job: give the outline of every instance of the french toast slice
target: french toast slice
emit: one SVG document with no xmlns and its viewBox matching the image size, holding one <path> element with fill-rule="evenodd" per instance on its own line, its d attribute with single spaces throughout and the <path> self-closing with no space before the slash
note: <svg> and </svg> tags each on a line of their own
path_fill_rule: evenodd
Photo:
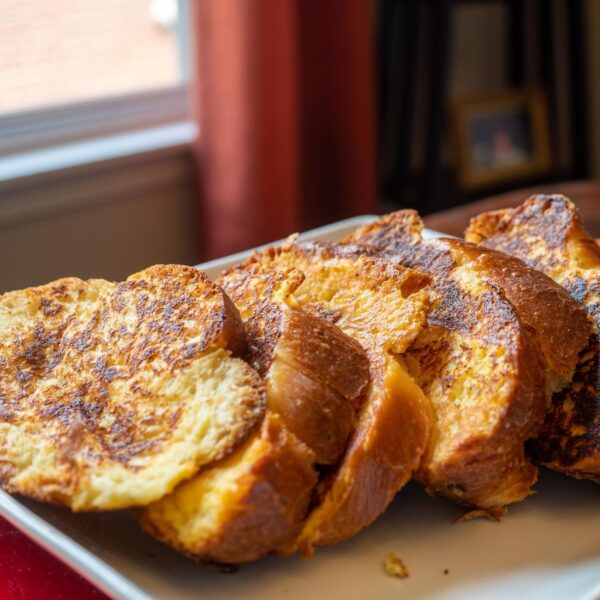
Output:
<svg viewBox="0 0 600 600">
<path fill-rule="evenodd" d="M 414 376 L 432 402 L 435 418 L 428 450 L 417 475 L 431 493 L 440 494 L 462 503 L 500 514 L 507 504 L 521 500 L 530 494 L 538 472 L 525 455 L 525 442 L 541 428 L 550 393 L 563 387 L 568 382 L 589 331 L 585 316 L 562 289 L 545 276 L 527 267 L 520 261 L 457 239 L 422 239 L 423 224 L 415 211 L 400 211 L 383 217 L 348 236 L 343 242 L 363 245 L 405 266 L 421 269 L 433 277 L 432 285 L 441 300 L 428 317 L 428 325 L 406 355 Z"/>
<path fill-rule="evenodd" d="M 223 286 L 235 296 L 235 282 L 251 281 L 275 270 L 294 268 L 304 273 L 305 279 L 294 291 L 291 300 L 294 307 L 333 323 L 365 349 L 369 360 L 369 384 L 353 424 L 351 433 L 341 460 L 327 470 L 318 485 L 318 496 L 296 542 L 279 549 L 283 552 L 291 552 L 298 546 L 305 556 L 311 555 L 314 546 L 329 545 L 352 536 L 370 523 L 382 512 L 418 466 L 429 436 L 430 406 L 422 392 L 406 371 L 402 355 L 424 325 L 430 301 L 429 294 L 422 289 L 429 281 L 428 277 L 411 270 L 392 265 L 377 258 L 365 256 L 326 243 L 296 244 L 291 242 L 282 247 L 259 252 L 224 276 L 233 284 Z M 327 375 L 321 374 L 338 393 L 353 381 L 332 364 Z"/>
<path fill-rule="evenodd" d="M 537 461 L 550 468 L 578 477 L 584 477 L 600 482 L 600 347 L 598 334 L 600 330 L 600 248 L 593 238 L 585 231 L 576 207 L 568 198 L 560 195 L 545 196 L 539 195 L 530 198 L 517 208 L 484 213 L 471 220 L 466 236 L 470 241 L 516 256 L 534 268 L 543 272 L 567 290 L 586 309 L 594 331 L 581 357 L 570 386 L 554 396 L 551 409 L 538 436 L 530 445 L 531 453 Z"/>
<path fill-rule="evenodd" d="M 279 415 L 285 425 L 315 453 L 317 464 L 332 464 L 337 462 L 345 449 L 348 437 L 353 428 L 369 375 L 369 363 L 366 352 L 358 342 L 345 334 L 334 324 L 301 308 L 295 300 L 294 293 L 306 278 L 299 270 L 291 268 L 274 268 L 266 270 L 253 264 L 245 269 L 232 269 L 218 278 L 217 282 L 233 301 L 241 316 L 247 332 L 248 344 L 247 361 L 265 378 L 268 409 Z"/>
<path fill-rule="evenodd" d="M 152 535 L 178 549 L 202 559 L 226 563 L 248 562 L 293 543 L 303 524 L 317 479 L 317 472 L 312 465 L 336 462 L 346 447 L 346 441 L 354 425 L 362 393 L 368 382 L 368 359 L 360 344 L 342 333 L 336 326 L 295 306 L 292 295 L 304 278 L 298 270 L 273 268 L 268 270 L 239 270 L 219 278 L 218 282 L 229 294 L 242 316 L 248 335 L 247 359 L 265 379 L 267 395 L 267 416 L 262 428 L 233 454 L 180 485 L 172 494 L 139 511 L 140 523 Z"/>
<path fill-rule="evenodd" d="M 315 455 L 287 429 L 277 415 L 268 410 L 260 431 L 245 441 L 241 448 L 177 487 L 173 493 L 138 511 L 138 519 L 144 529 L 159 540 L 186 554 L 202 560 L 226 564 L 239 564 L 256 560 L 290 542 L 298 532 L 308 511 L 313 490 L 318 478 L 314 465 Z"/>
<path fill-rule="evenodd" d="M 260 423 L 265 412 L 265 389 L 259 376 L 248 364 L 232 355 L 244 352 L 245 336 L 238 312 L 222 290 L 194 268 L 172 265 L 159 265 L 140 272 L 119 283 L 97 280 L 62 279 L 42 286 L 0 295 L 0 482 L 5 490 L 81 510 L 108 510 L 148 504 L 170 492 L 179 482 L 192 476 L 202 467 L 231 453 Z"/>
</svg>

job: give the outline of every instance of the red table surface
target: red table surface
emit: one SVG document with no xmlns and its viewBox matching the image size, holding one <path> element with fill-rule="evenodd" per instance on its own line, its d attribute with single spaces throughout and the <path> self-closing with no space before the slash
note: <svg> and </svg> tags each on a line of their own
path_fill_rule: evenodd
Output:
<svg viewBox="0 0 600 600">
<path fill-rule="evenodd" d="M 23 534 L 6 521 L 0 517 L 0 600 L 107 600 L 107 596 Z"/>
</svg>

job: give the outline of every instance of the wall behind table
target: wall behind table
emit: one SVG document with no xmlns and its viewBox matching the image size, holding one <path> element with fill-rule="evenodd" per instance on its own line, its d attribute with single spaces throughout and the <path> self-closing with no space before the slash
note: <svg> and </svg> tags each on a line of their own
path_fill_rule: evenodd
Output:
<svg viewBox="0 0 600 600">
<path fill-rule="evenodd" d="M 43 283 L 63 276 L 96 277 L 118 280 L 151 264 L 162 263 L 194 264 L 199 258 L 197 252 L 197 227 L 192 166 L 187 151 L 180 150 L 169 156 L 135 157 L 85 168 L 78 172 L 58 173 L 0 189 L 0 292 Z"/>
</svg>

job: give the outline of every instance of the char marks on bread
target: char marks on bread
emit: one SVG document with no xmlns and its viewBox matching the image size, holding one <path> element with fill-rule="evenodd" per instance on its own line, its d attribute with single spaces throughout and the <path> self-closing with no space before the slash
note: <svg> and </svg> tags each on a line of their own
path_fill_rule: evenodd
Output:
<svg viewBox="0 0 600 600">
<path fill-rule="evenodd" d="M 554 395 L 551 408 L 540 433 L 530 445 L 530 450 L 535 459 L 550 468 L 575 476 L 600 481 L 600 347 L 598 334 L 600 329 L 600 248 L 594 239 L 585 231 L 576 207 L 568 198 L 560 195 L 544 196 L 532 196 L 521 205 L 515 208 L 484 213 L 472 219 L 466 233 L 467 240 L 518 257 L 532 267 L 544 273 L 562 286 L 587 312 L 593 331 L 585 348 L 581 352 L 580 359 L 572 381 L 568 387 Z"/>
<path fill-rule="evenodd" d="M 219 277 L 218 282 L 230 295 L 241 314 L 248 337 L 247 361 L 264 377 L 267 396 L 267 416 L 262 428 L 229 457 L 205 469 L 197 476 L 182 484 L 170 495 L 156 502 L 139 513 L 142 526 L 159 539 L 188 554 L 202 559 L 227 563 L 249 562 L 273 551 L 287 551 L 292 548 L 306 518 L 318 478 L 315 466 L 336 463 L 345 451 L 348 437 L 353 430 L 363 393 L 368 383 L 368 359 L 362 347 L 333 324 L 300 308 L 294 300 L 293 293 L 303 281 L 303 275 L 296 269 L 274 267 L 268 270 L 238 269 Z"/>
<path fill-rule="evenodd" d="M 472 506 L 496 512 L 508 504 L 526 498 L 536 480 L 537 471 L 525 454 L 525 441 L 537 433 L 542 424 L 550 394 L 568 383 L 589 331 L 585 316 L 562 289 L 545 276 L 527 267 L 519 260 L 455 239 L 422 239 L 423 224 L 415 211 L 400 211 L 383 217 L 348 236 L 344 242 L 362 245 L 405 266 L 420 269 L 431 275 L 439 300 L 429 315 L 428 324 L 407 354 L 414 376 L 432 402 L 435 416 L 432 437 L 418 476 L 430 491 Z"/>
<path fill-rule="evenodd" d="M 234 355 L 243 351 L 246 343 L 241 319 L 228 297 L 195 268 L 161 264 L 145 270 L 120 283 L 70 278 L 0 296 L 0 480 L 5 490 L 83 510 L 105 510 L 144 505 L 160 498 L 204 466 L 229 454 L 261 422 L 265 409 L 264 386 L 257 373 Z"/>
</svg>

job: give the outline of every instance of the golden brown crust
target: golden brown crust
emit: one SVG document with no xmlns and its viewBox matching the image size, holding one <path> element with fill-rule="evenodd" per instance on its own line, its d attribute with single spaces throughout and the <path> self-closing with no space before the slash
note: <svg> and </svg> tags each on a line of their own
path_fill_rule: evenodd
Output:
<svg viewBox="0 0 600 600">
<path fill-rule="evenodd" d="M 419 465 L 426 446 L 431 417 L 429 404 L 420 389 L 404 368 L 394 357 L 388 356 L 383 364 L 372 363 L 373 378 L 366 408 L 361 414 L 344 458 L 331 475 L 323 481 L 319 502 L 309 516 L 298 541 L 298 546 L 305 557 L 311 557 L 314 546 L 330 545 L 348 538 L 370 523 L 382 513 L 398 491 L 411 477 Z"/>
<path fill-rule="evenodd" d="M 472 219 L 464 236 L 468 241 L 498 250 L 521 259 L 532 267 L 541 271 L 556 280 L 565 268 L 572 268 L 571 262 L 576 256 L 582 269 L 588 264 L 592 267 L 600 258 L 600 250 L 594 240 L 585 230 L 576 207 L 569 199 L 561 195 L 538 195 L 530 198 L 521 205 L 515 208 L 483 213 Z"/>
<path fill-rule="evenodd" d="M 207 561 L 237 564 L 255 560 L 288 543 L 296 536 L 308 509 L 312 490 L 318 478 L 313 466 L 314 454 L 285 428 L 277 416 L 268 414 L 258 435 L 254 436 L 232 455 L 208 468 L 189 482 L 184 483 L 169 497 L 138 512 L 140 523 L 149 533 L 185 553 Z M 206 497 L 209 493 L 217 495 L 214 502 L 207 502 Z"/>
<path fill-rule="evenodd" d="M 543 272 L 565 288 L 586 309 L 595 330 L 584 350 L 570 386 L 553 397 L 552 405 L 539 436 L 531 445 L 531 451 L 537 460 L 549 467 L 574 476 L 600 480 L 600 366 L 598 332 L 600 325 L 600 250 L 594 240 L 584 229 L 576 207 L 566 197 L 558 195 L 544 196 L 532 196 L 519 207 L 482 214 L 472 219 L 465 236 L 470 240 L 518 257 L 531 266 Z"/>
<path fill-rule="evenodd" d="M 353 427 L 363 392 L 368 382 L 368 359 L 360 344 L 342 333 L 335 325 L 293 305 L 293 291 L 302 283 L 303 277 L 298 270 L 273 268 L 266 271 L 254 264 L 231 270 L 220 277 L 218 282 L 231 297 L 240 311 L 248 334 L 249 345 L 248 360 L 266 379 L 268 409 L 280 415 L 287 427 L 316 453 L 318 464 L 330 464 L 336 462 L 344 451 L 348 436 Z"/>
<path fill-rule="evenodd" d="M 332 464 L 338 461 L 344 452 L 349 435 L 353 428 L 361 402 L 363 392 L 368 382 L 368 361 L 365 353 L 358 344 L 346 336 L 334 325 L 303 311 L 285 308 L 282 322 L 282 334 L 277 347 L 277 355 L 270 368 L 265 379 L 269 409 L 280 415 L 289 430 L 294 433 L 316 453 L 318 464 Z"/>
<path fill-rule="evenodd" d="M 431 491 L 477 507 L 493 508 L 525 498 L 536 478 L 536 469 L 525 459 L 524 442 L 540 428 L 546 405 L 545 382 L 549 387 L 563 383 L 571 374 L 586 328 L 581 314 L 552 282 L 517 261 L 457 240 L 441 239 L 421 240 L 422 223 L 415 211 L 402 211 L 384 217 L 349 236 L 346 241 L 366 245 L 410 267 L 419 268 L 434 276 L 434 286 L 441 300 L 430 314 L 427 331 L 420 336 L 408 355 L 413 362 L 418 382 L 432 400 L 437 421 L 428 454 L 418 475 Z M 574 318 L 566 323 L 554 323 L 564 307 Z M 569 348 L 555 348 L 558 339 Z M 541 348 L 546 362 L 537 361 Z"/>
<path fill-rule="evenodd" d="M 417 363 L 417 380 L 429 397 L 434 399 L 435 411 L 438 415 L 428 454 L 417 474 L 417 478 L 426 485 L 428 492 L 468 505 L 495 510 L 528 497 L 537 478 L 537 471 L 525 456 L 524 442 L 539 429 L 545 406 L 542 370 L 535 358 L 535 347 L 530 335 L 519 338 L 514 322 L 504 316 L 503 339 L 491 344 L 473 342 L 473 338 L 435 330 L 433 342 L 424 334 L 409 353 L 409 358 Z M 446 403 L 454 401 L 464 385 L 478 399 L 475 403 L 463 402 L 462 414 L 448 422 Z M 471 361 L 479 361 L 488 366 L 482 370 Z M 490 407 L 480 408 L 486 399 L 490 399 Z M 439 385 L 442 389 L 441 396 L 434 398 Z M 495 395 L 494 388 L 502 392 Z"/>
<path fill-rule="evenodd" d="M 329 320 L 362 345 L 369 357 L 370 384 L 343 459 L 320 485 L 319 501 L 310 516 L 298 540 L 304 554 L 310 554 L 313 546 L 329 544 L 342 540 L 356 533 L 379 515 L 417 467 L 429 434 L 429 404 L 395 356 L 401 356 L 418 334 L 425 321 L 429 303 L 428 295 L 420 289 L 429 282 L 427 277 L 376 258 L 364 256 L 350 249 L 322 243 L 305 245 L 291 245 L 258 253 L 240 267 L 239 271 L 268 273 L 275 269 L 298 268 L 307 278 L 293 293 L 294 306 Z"/>
<path fill-rule="evenodd" d="M 243 351 L 245 342 L 240 316 L 221 290 L 196 269 L 181 266 L 155 266 L 117 284 L 99 280 L 64 279 L 42 286 L 5 294 L 0 299 L 0 478 L 5 489 L 43 500 L 65 504 L 77 510 L 118 508 L 143 504 L 160 497 L 202 466 L 227 454 L 259 423 L 265 410 L 264 389 L 256 373 L 238 359 L 231 358 L 230 350 Z M 223 405 L 215 406 L 214 392 L 203 394 L 200 383 L 210 376 L 239 397 L 224 396 Z M 201 421 L 219 412 L 219 420 L 203 431 Z"/>
<path fill-rule="evenodd" d="M 500 252 L 453 239 L 446 242 L 457 256 L 459 252 L 477 268 L 490 284 L 499 288 L 514 307 L 525 329 L 533 333 L 545 362 L 549 386 L 552 391 L 564 388 L 571 379 L 580 352 L 584 347 L 591 333 L 590 325 L 584 310 L 571 298 L 567 292 L 548 277 L 538 271 L 528 267 L 519 260 Z"/>
</svg>

